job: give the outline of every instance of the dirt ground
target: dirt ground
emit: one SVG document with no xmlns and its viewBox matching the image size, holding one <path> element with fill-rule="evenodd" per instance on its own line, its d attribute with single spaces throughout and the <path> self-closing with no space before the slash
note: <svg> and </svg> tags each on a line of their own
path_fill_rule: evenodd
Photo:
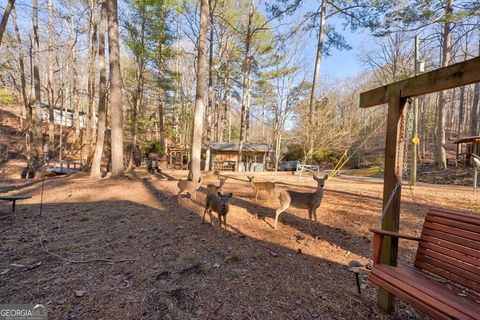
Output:
<svg viewBox="0 0 480 320">
<path fill-rule="evenodd" d="M 11 208 L 8 203 L 0 202 L 0 303 L 42 303 L 47 305 L 51 319 L 367 319 L 425 319 L 422 315 L 406 304 L 399 302 L 394 314 L 386 315 L 376 308 L 376 290 L 367 280 L 367 270 L 361 270 L 362 296 L 356 293 L 354 274 L 347 269 L 349 260 L 357 260 L 365 264 L 370 254 L 370 234 L 367 228 L 377 225 L 381 209 L 382 180 L 356 177 L 336 177 L 326 183 L 323 202 L 318 212 L 318 222 L 309 230 L 305 210 L 289 209 L 276 232 L 273 228 L 274 211 L 278 204 L 276 200 L 266 201 L 264 194 L 256 204 L 245 175 L 230 173 L 224 191 L 234 193 L 228 218 L 229 232 L 221 231 L 214 217 L 215 226 L 201 223 L 207 183 L 217 181 L 213 174 L 206 177 L 195 202 L 183 195 L 180 207 L 176 200 L 177 179 L 185 177 L 185 172 L 170 172 L 154 175 L 139 170 L 120 180 L 91 180 L 84 175 L 47 179 L 44 185 L 42 216 L 40 218 L 41 181 L 22 187 L 22 181 L 2 181 L 0 185 L 18 185 L 10 194 L 32 195 L 31 199 L 18 203 L 16 214 L 7 216 Z M 480 212 L 480 194 L 474 195 L 469 188 L 420 184 L 412 190 L 404 185 L 400 231 L 418 236 L 428 207 L 437 206 Z M 312 191 L 316 184 L 311 177 L 305 177 L 300 187 L 296 176 L 278 173 L 257 175 L 258 180 L 277 181 L 277 189 L 292 189 Z M 409 264 L 413 260 L 415 244 L 401 241 L 400 264 Z M 296 240 L 298 232 L 305 234 L 305 240 Z"/>
</svg>

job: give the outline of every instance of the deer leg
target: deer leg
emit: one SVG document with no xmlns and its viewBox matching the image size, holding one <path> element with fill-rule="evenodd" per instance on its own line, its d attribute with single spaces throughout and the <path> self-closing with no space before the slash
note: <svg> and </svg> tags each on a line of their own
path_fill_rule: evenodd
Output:
<svg viewBox="0 0 480 320">
<path fill-rule="evenodd" d="M 309 208 L 308 211 L 309 216 L 308 223 L 308 229 L 310 233 L 311 231 L 311 222 L 313 213 L 311 208 Z"/>
<path fill-rule="evenodd" d="M 255 197 L 255 201 L 258 202 L 258 191 L 256 191 Z"/>
<path fill-rule="evenodd" d="M 205 209 L 202 220 L 202 225 L 205 221 L 205 217 L 208 210 L 206 209 Z"/>
<path fill-rule="evenodd" d="M 313 213 L 314 221 L 317 222 L 317 208 L 313 208 L 315 209 L 312 209 Z"/>
<path fill-rule="evenodd" d="M 214 225 L 213 220 L 212 211 L 210 208 L 209 212 L 210 222 L 213 228 Z"/>
<path fill-rule="evenodd" d="M 191 194 L 191 200 L 194 201 L 196 200 L 196 191 L 193 191 Z"/>
<path fill-rule="evenodd" d="M 219 226 L 221 230 L 222 222 L 221 215 L 222 214 L 218 213 L 219 225 Z"/>
<path fill-rule="evenodd" d="M 228 231 L 227 224 L 227 215 L 226 214 L 222 217 L 224 217 L 224 225 L 225 231 Z"/>
<path fill-rule="evenodd" d="M 277 225 L 278 219 L 281 213 L 285 211 L 288 207 L 289 206 L 284 206 L 280 207 L 280 208 L 276 210 L 275 218 L 274 229 L 277 230 Z"/>
<path fill-rule="evenodd" d="M 177 199 L 179 206 L 181 203 L 181 197 L 182 191 L 179 191 L 177 195 Z"/>
</svg>

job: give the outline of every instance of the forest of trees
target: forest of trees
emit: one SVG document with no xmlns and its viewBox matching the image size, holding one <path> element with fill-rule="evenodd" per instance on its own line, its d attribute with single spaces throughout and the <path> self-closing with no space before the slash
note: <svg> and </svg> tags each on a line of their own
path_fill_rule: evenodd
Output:
<svg viewBox="0 0 480 320">
<path fill-rule="evenodd" d="M 347 148 L 360 145 L 386 118 L 386 108 L 358 109 L 358 96 L 363 91 L 412 76 L 414 72 L 414 36 L 419 36 L 419 58 L 426 72 L 480 55 L 480 2 L 473 0 L 402 1 L 368 0 L 315 1 L 287 0 L 265 1 L 241 0 L 82 0 L 2 0 L 0 6 L 3 14 L 0 26 L 0 83 L 4 94 L 13 94 L 20 108 L 25 141 L 25 157 L 31 170 L 47 154 L 54 157 L 68 148 L 78 148 L 93 177 L 100 176 L 100 164 L 107 145 L 110 151 L 112 177 L 120 177 L 151 149 L 164 153 L 167 145 L 180 145 L 188 148 L 193 180 L 200 175 L 200 160 L 209 158 L 209 144 L 214 141 L 239 143 L 239 155 L 246 142 L 265 142 L 272 146 L 275 169 L 286 152 L 297 152 L 306 162 L 310 159 L 335 161 Z M 430 158 L 439 169 L 446 167 L 446 142 L 460 137 L 479 134 L 479 107 L 480 87 L 479 83 L 419 98 L 419 158 Z M 322 71 L 322 60 L 340 50 L 352 50 L 345 34 L 360 31 L 368 33 L 371 41 L 365 51 L 356 53 L 365 70 L 347 79 L 326 76 Z M 67 129 L 53 125 L 54 107 L 73 112 L 72 144 L 59 142 L 58 135 L 68 135 Z M 364 154 L 382 148 L 384 131 L 380 130 L 361 148 Z M 316 39 L 315 61 L 307 61 L 304 47 L 312 37 Z M 48 107 L 49 126 L 40 126 L 40 108 Z M 407 127 L 407 138 L 412 139 L 410 116 Z M 85 126 L 81 126 L 81 115 L 85 115 Z"/>
</svg>

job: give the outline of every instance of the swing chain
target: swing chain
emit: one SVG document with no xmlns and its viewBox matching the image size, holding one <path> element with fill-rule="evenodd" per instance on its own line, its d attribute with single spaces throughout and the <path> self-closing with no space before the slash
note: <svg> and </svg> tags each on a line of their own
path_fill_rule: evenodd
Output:
<svg viewBox="0 0 480 320">
<path fill-rule="evenodd" d="M 379 219 L 380 226 L 386 213 L 396 193 L 401 184 L 401 180 L 398 180 L 396 184 L 389 197 L 382 211 L 381 215 Z M 369 248 L 369 258 L 366 267 L 367 270 L 371 270 L 373 265 L 371 258 L 373 251 L 373 243 L 371 244 Z"/>
</svg>

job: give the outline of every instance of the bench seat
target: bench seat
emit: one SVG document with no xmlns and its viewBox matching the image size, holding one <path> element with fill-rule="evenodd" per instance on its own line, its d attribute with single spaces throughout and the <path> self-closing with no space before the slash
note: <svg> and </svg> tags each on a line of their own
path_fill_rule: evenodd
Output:
<svg viewBox="0 0 480 320">
<path fill-rule="evenodd" d="M 388 291 L 404 301 L 412 305 L 421 311 L 432 316 L 436 319 L 480 319 L 480 297 L 474 294 L 470 294 L 469 298 L 459 295 L 457 291 L 446 287 L 445 284 L 439 282 L 414 269 L 409 269 L 402 267 L 395 267 L 381 264 L 377 264 L 373 268 L 369 276 L 370 281 Z M 476 303 L 477 299 L 479 303 Z"/>
<path fill-rule="evenodd" d="M 426 216 L 421 236 L 416 237 L 385 230 L 369 229 L 374 233 L 373 242 L 373 267 L 369 275 L 369 280 L 374 284 L 436 319 L 471 319 L 480 320 L 480 215 L 450 211 L 439 209 L 431 209 Z M 381 264 L 381 252 L 384 237 L 391 237 L 410 240 L 419 242 L 413 267 L 400 267 Z"/>
</svg>

